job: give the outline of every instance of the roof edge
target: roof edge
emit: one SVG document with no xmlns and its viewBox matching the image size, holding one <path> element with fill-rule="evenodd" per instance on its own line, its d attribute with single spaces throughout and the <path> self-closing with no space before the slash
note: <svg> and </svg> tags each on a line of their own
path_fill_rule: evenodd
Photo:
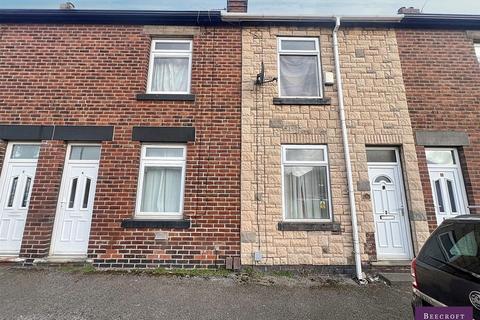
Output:
<svg viewBox="0 0 480 320">
<path fill-rule="evenodd" d="M 422 14 L 403 14 L 379 16 L 353 16 L 345 15 L 340 17 L 343 25 L 349 27 L 383 27 L 406 28 L 472 29 L 480 29 L 480 15 L 448 14 Z M 297 15 L 273 15 L 242 13 L 232 13 L 221 11 L 221 19 L 226 22 L 250 25 L 287 24 L 312 24 L 329 25 L 335 22 L 336 16 Z"/>
<path fill-rule="evenodd" d="M 326 16 L 314 15 L 270 15 L 246 13 L 236 13 L 221 11 L 221 16 L 223 21 L 234 22 L 335 22 L 337 16 L 333 15 Z M 352 16 L 346 15 L 341 17 L 342 21 L 349 22 L 387 23 L 398 22 L 403 18 L 403 15 L 379 16 Z"/>
<path fill-rule="evenodd" d="M 222 23 L 220 11 L 216 10 L 206 11 L 160 11 L 138 10 L 85 10 L 73 9 L 69 10 L 61 9 L 0 9 L 0 23 L 26 23 L 67 24 L 100 24 L 153 25 L 216 25 Z"/>
</svg>

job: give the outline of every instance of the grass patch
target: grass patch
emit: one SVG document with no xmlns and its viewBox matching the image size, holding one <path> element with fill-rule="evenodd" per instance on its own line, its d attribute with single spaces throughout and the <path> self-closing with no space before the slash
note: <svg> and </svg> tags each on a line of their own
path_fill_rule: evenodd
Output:
<svg viewBox="0 0 480 320">
<path fill-rule="evenodd" d="M 262 273 L 258 271 L 251 267 L 246 267 L 241 271 L 251 277 L 260 276 L 261 274 Z"/>
<path fill-rule="evenodd" d="M 92 273 L 97 272 L 97 269 L 94 268 L 93 265 L 89 264 L 86 264 L 82 266 L 76 265 L 70 265 L 66 264 L 68 265 L 63 265 L 58 268 L 60 271 L 68 273 Z"/>
<path fill-rule="evenodd" d="M 86 264 L 82 266 L 76 265 L 63 265 L 58 267 L 58 270 L 68 273 L 79 273 L 90 274 L 98 272 L 120 273 L 125 273 L 141 275 L 164 276 L 191 277 L 227 277 L 233 273 L 233 271 L 222 268 L 216 269 L 191 269 L 169 268 L 164 268 L 160 267 L 155 269 L 127 269 L 99 270 L 95 268 L 92 264 Z"/>
<path fill-rule="evenodd" d="M 151 271 L 147 270 L 145 272 L 155 275 L 165 275 L 169 276 L 188 277 L 215 277 L 213 276 L 222 277 L 227 277 L 233 272 L 222 268 L 218 269 L 178 269 L 174 268 L 170 269 L 162 268 L 157 268 Z"/>
<path fill-rule="evenodd" d="M 93 273 L 97 271 L 95 267 L 94 268 L 92 264 L 88 264 L 84 265 L 81 269 L 81 272 L 86 273 Z"/>
<path fill-rule="evenodd" d="M 79 266 L 71 265 L 63 265 L 59 267 L 59 269 L 60 271 L 68 273 L 77 272 L 81 269 L 80 268 Z"/>
</svg>

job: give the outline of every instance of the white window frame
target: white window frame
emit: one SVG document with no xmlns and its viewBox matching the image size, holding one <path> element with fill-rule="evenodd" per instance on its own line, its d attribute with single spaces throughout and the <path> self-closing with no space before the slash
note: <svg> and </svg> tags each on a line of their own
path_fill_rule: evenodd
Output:
<svg viewBox="0 0 480 320">
<path fill-rule="evenodd" d="M 8 180 L 9 176 L 9 172 L 7 172 L 8 165 L 11 163 L 18 163 L 33 164 L 37 165 L 39 158 L 35 159 L 34 158 L 24 159 L 16 159 L 12 158 L 13 147 L 16 145 L 32 145 L 39 146 L 39 156 L 40 158 L 41 147 L 41 143 L 37 141 L 28 142 L 24 141 L 10 141 L 7 145 L 5 152 L 4 160 L 1 168 L 2 168 L 0 175 L 0 190 L 7 190 L 7 198 L 10 192 L 10 188 L 5 189 L 5 185 L 11 187 L 11 181 Z M 33 183 L 30 187 L 30 193 L 28 197 L 26 207 L 22 207 L 19 209 L 26 209 L 28 210 L 33 189 Z M 8 199 L 4 205 L 3 209 L 10 209 L 13 207 L 8 207 Z M 36 165 L 35 170 L 36 174 L 37 167 Z M 34 183 L 34 179 L 32 182 Z"/>
<path fill-rule="evenodd" d="M 186 155 L 187 149 L 185 144 L 142 144 L 141 153 L 137 193 L 135 217 L 141 219 L 149 218 L 158 219 L 180 219 L 183 217 L 184 195 L 185 182 L 186 160 Z M 141 212 L 141 204 L 143 193 L 143 187 L 145 167 L 173 167 L 182 168 L 179 212 Z M 146 152 L 147 148 L 153 148 L 175 149 L 182 148 L 183 152 L 183 157 L 171 157 L 167 158 L 161 157 L 146 157 Z"/>
<path fill-rule="evenodd" d="M 478 62 L 480 63 L 480 42 L 474 42 L 474 48 L 476 56 Z"/>
<path fill-rule="evenodd" d="M 278 83 L 278 89 L 279 97 L 284 98 L 323 98 L 323 79 L 320 55 L 319 40 L 317 37 L 277 37 L 277 65 L 278 75 L 277 79 Z M 319 89 L 319 96 L 291 96 L 283 95 L 281 91 L 281 78 L 280 57 L 283 55 L 294 55 L 317 56 Z M 316 50 L 282 50 L 282 40 L 314 41 Z"/>
<path fill-rule="evenodd" d="M 192 62 L 192 51 L 193 43 L 192 39 L 153 39 L 151 43 L 150 55 L 149 68 L 148 75 L 147 88 L 146 92 L 153 94 L 189 94 L 191 91 Z M 154 60 L 156 57 L 179 58 L 189 58 L 188 75 L 188 83 L 186 91 L 151 91 L 153 76 L 153 72 Z M 176 43 L 188 43 L 190 50 L 161 50 L 155 49 L 156 43 L 163 43 L 161 42 Z"/>
<path fill-rule="evenodd" d="M 281 172 L 282 194 L 282 217 L 283 221 L 288 222 L 333 222 L 332 200 L 330 180 L 330 174 L 328 158 L 328 149 L 326 145 L 294 145 L 286 144 L 281 146 Z M 287 218 L 286 212 L 285 189 L 284 169 L 289 166 L 293 167 L 296 166 L 313 166 L 326 167 L 327 185 L 327 191 L 329 207 L 329 219 L 292 219 Z M 311 149 L 322 150 L 324 155 L 324 161 L 286 161 L 286 151 L 292 149 Z"/>
</svg>

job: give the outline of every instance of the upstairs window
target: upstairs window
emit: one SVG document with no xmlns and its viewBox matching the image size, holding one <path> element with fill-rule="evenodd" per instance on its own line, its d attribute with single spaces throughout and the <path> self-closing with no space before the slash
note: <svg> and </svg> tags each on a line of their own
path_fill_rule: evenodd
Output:
<svg viewBox="0 0 480 320">
<path fill-rule="evenodd" d="M 278 39 L 278 47 L 279 91 L 280 97 L 322 97 L 321 82 L 319 44 L 318 38 L 299 38 L 286 37 Z"/>
<path fill-rule="evenodd" d="M 474 43 L 474 45 L 476 56 L 478 61 L 480 62 L 480 42 L 476 43 Z"/>
<path fill-rule="evenodd" d="M 151 47 L 148 87 L 147 92 L 161 94 L 186 94 L 190 93 L 191 72 L 192 58 L 192 40 L 153 40 Z"/>
</svg>

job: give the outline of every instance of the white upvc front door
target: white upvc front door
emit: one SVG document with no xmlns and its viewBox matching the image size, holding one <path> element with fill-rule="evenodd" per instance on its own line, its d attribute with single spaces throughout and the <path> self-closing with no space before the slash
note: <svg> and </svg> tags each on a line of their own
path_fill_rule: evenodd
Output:
<svg viewBox="0 0 480 320">
<path fill-rule="evenodd" d="M 9 143 L 7 147 L 4 162 L 2 173 L 0 179 L 0 211 L 0 256 L 18 256 L 21 246 L 28 211 L 29 203 L 34 181 L 37 166 L 40 144 L 36 143 Z"/>
<path fill-rule="evenodd" d="M 405 203 L 404 189 L 399 158 L 398 150 L 393 148 L 371 148 L 366 151 L 372 153 L 387 152 L 391 152 L 391 156 L 385 158 L 372 156 L 373 161 L 368 163 L 368 170 L 370 182 L 372 203 L 375 227 L 375 235 L 377 258 L 379 260 L 408 260 L 412 258 L 412 251 L 408 215 Z"/>
<path fill-rule="evenodd" d="M 80 145 L 73 144 L 68 147 L 67 154 L 57 210 L 51 246 L 50 255 L 54 257 L 85 257 L 87 253 L 93 209 L 100 155 L 100 146 L 84 144 Z"/>
<path fill-rule="evenodd" d="M 443 220 L 464 214 L 470 214 L 467 201 L 466 192 L 460 167 L 457 150 L 453 148 L 429 148 L 425 150 L 426 152 L 427 162 L 436 216 L 437 224 L 441 224 Z"/>
</svg>

